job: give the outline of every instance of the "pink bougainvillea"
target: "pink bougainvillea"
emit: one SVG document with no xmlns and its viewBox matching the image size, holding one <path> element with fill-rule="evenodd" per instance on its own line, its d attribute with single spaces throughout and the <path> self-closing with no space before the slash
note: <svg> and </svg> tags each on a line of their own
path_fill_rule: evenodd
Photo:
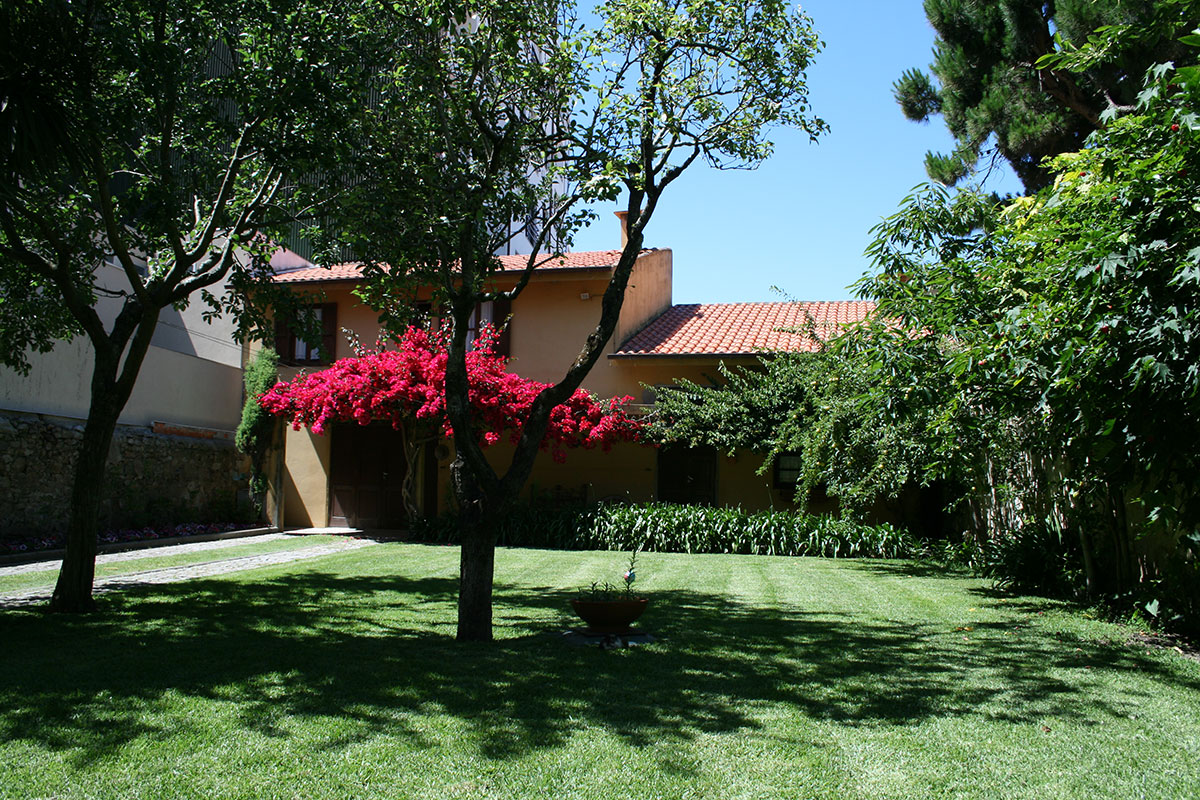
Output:
<svg viewBox="0 0 1200 800">
<path fill-rule="evenodd" d="M 313 433 L 322 434 L 331 422 L 389 422 L 396 429 L 414 421 L 441 429 L 447 438 L 453 435 L 445 410 L 445 371 L 447 356 L 445 332 L 409 327 L 398 340 L 396 349 L 384 349 L 356 357 L 341 359 L 322 371 L 301 375 L 289 382 L 281 382 L 259 399 L 262 407 L 272 414 L 289 420 L 295 430 L 307 426 Z M 484 331 L 466 356 L 470 401 L 483 446 L 496 444 L 504 433 L 515 443 L 533 400 L 546 385 L 507 371 L 505 357 L 494 353 L 495 331 Z M 631 396 L 601 401 L 581 389 L 551 411 L 550 422 L 542 446 L 551 450 L 555 461 L 565 461 L 565 448 L 598 446 L 606 450 L 619 441 L 638 441 L 644 423 L 627 415 L 625 408 Z"/>
</svg>

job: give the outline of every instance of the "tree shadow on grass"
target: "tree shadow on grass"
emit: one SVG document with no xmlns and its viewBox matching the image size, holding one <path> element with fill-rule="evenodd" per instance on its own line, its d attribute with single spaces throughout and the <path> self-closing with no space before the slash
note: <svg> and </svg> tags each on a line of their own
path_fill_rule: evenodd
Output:
<svg viewBox="0 0 1200 800">
<path fill-rule="evenodd" d="M 842 564 L 851 563 L 856 567 L 865 571 L 884 576 L 903 577 L 935 578 L 939 579 L 950 578 L 972 578 L 971 573 L 966 569 L 956 565 L 946 564 L 927 559 L 855 559 L 849 562 L 843 559 Z"/>
<path fill-rule="evenodd" d="M 977 716 L 1019 722 L 1050 716 L 1089 725 L 1132 712 L 1142 698 L 1098 692 L 1074 668 L 1139 672 L 1178 684 L 1189 680 L 1136 650 L 1095 645 L 1081 649 L 1007 623 L 978 624 L 968 633 L 915 624 L 740 604 L 726 597 L 686 591 L 657 591 L 644 625 L 662 638 L 655 645 L 614 652 L 565 643 L 567 591 L 497 585 L 497 624 L 504 638 L 490 644 L 459 644 L 452 641 L 457 580 L 346 576 L 307 570 L 251 583 L 216 580 L 134 589 L 104 598 L 108 613 L 83 619 L 26 612 L 0 613 L 0 632 L 7 654 L 0 661 L 0 735 L 67 752 L 80 765 L 108 756 L 139 736 L 177 734 L 202 723 L 171 710 L 169 695 L 236 703 L 239 726 L 285 739 L 298 720 L 332 717 L 348 724 L 322 746 L 335 750 L 378 735 L 405 737 L 415 748 L 439 745 L 431 719 L 446 714 L 469 728 L 482 755 L 499 760 L 562 744 L 581 726 L 605 729 L 636 746 L 757 728 L 764 710 L 853 726 L 909 725 L 931 717 Z"/>
</svg>

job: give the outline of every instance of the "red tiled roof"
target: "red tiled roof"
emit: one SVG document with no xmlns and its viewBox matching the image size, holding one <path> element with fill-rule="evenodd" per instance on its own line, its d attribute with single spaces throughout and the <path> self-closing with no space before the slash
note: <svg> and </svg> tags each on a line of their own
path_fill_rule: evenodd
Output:
<svg viewBox="0 0 1200 800">
<path fill-rule="evenodd" d="M 812 351 L 816 349 L 816 341 L 806 334 L 786 332 L 782 329 L 805 329 L 811 323 L 818 338 L 826 340 L 836 335 L 848 325 L 863 320 L 874 308 L 875 303 L 863 301 L 704 304 L 675 305 L 621 346 L 611 357 L 731 355 L 748 355 L 770 350 Z"/>
<path fill-rule="evenodd" d="M 277 273 L 272 280 L 278 283 L 296 283 L 319 282 L 346 280 L 359 280 L 362 276 L 361 264 L 350 263 L 334 265 L 329 267 L 314 266 L 301 268 Z"/>
<path fill-rule="evenodd" d="M 316 266 L 281 272 L 275 276 L 274 281 L 280 283 L 300 283 L 357 280 L 362 278 L 362 266 L 357 263 L 345 263 L 326 267 Z M 622 250 L 608 250 L 606 251 L 588 251 L 567 253 L 538 265 L 538 270 L 610 269 L 616 265 L 621 255 Z M 528 259 L 528 255 L 498 255 L 502 271 L 517 271 L 525 268 Z"/>
</svg>

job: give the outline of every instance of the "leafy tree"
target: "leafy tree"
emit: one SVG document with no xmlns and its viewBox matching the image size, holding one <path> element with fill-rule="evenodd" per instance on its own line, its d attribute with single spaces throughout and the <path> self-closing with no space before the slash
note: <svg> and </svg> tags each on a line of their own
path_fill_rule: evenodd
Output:
<svg viewBox="0 0 1200 800">
<path fill-rule="evenodd" d="M 689 380 L 681 380 L 675 387 L 662 387 L 656 390 L 652 437 L 661 444 L 682 443 L 691 446 L 710 446 L 731 456 L 738 450 L 745 449 L 766 455 L 776 449 L 781 426 L 801 411 L 809 396 L 807 378 L 813 371 L 816 355 L 808 353 L 779 353 L 763 357 L 756 366 L 731 368 L 722 363 L 718 368 L 720 378 L 709 385 L 701 385 Z"/>
<path fill-rule="evenodd" d="M 1196 288 L 1200 279 L 1200 183 L 1200 85 L 1193 73 L 1156 68 L 1133 113 L 1120 117 L 1093 136 L 1087 148 L 1052 160 L 1054 183 L 1037 195 L 997 208 L 978 195 L 933 189 L 917 194 L 878 228 L 871 255 L 879 270 L 859 285 L 864 294 L 878 299 L 878 315 L 894 324 L 841 346 L 862 348 L 870 387 L 857 398 L 882 421 L 913 426 L 929 444 L 916 466 L 925 474 L 959 474 L 979 514 L 976 524 L 999 555 L 998 568 L 1037 569 L 1038 557 L 1005 558 L 1027 543 L 1046 556 L 1068 558 L 1084 576 L 1091 596 L 1143 596 L 1150 611 L 1179 624 L 1200 625 L 1200 496 L 1192 476 L 1200 465 L 1200 305 Z"/>
<path fill-rule="evenodd" d="M 418 517 L 413 484 L 421 445 L 455 433 L 447 415 L 446 380 L 448 332 L 410 327 L 399 337 L 394 350 L 383 349 L 339 360 L 328 368 L 277 384 L 260 398 L 259 405 L 269 413 L 287 419 L 296 430 L 305 425 L 320 436 L 332 422 L 353 422 L 364 425 L 381 420 L 404 434 L 404 448 L 408 469 L 404 487 L 406 506 L 411 518 Z M 485 330 L 466 357 L 469 385 L 469 400 L 476 425 L 474 433 L 481 448 L 498 443 L 506 433 L 513 442 L 519 441 L 531 405 L 547 385 L 507 372 L 506 359 L 494 351 L 497 332 Z M 633 398 L 625 397 L 602 401 L 578 389 L 566 401 L 553 409 L 539 447 L 551 450 L 556 461 L 566 461 L 566 448 L 601 448 L 606 451 L 620 441 L 639 441 L 642 424 L 622 410 Z"/>
<path fill-rule="evenodd" d="M 409 10 L 430 21 L 430 29 L 412 49 L 420 55 L 384 87 L 369 152 L 377 157 L 346 211 L 341 232 L 361 256 L 382 266 L 371 275 L 367 298 L 387 310 L 416 285 L 433 285 L 448 306 L 452 329 L 446 373 L 446 405 L 458 448 L 451 474 L 461 511 L 462 551 L 458 639 L 490 639 L 495 516 L 502 514 L 527 480 L 554 409 L 569 399 L 600 356 L 616 325 L 628 281 L 649 224 L 667 187 L 698 159 L 717 167 L 752 167 L 771 155 L 766 130 L 775 124 L 796 127 L 815 137 L 825 126 L 809 114 L 805 70 L 819 43 L 806 17 L 775 0 L 730 4 L 704 0 L 608 0 L 599 6 L 596 29 L 582 30 L 569 4 L 539 0 L 487 0 L 466 6 L 428 0 Z M 479 423 L 470 405 L 466 342 L 469 318 L 480 301 L 518 298 L 540 260 L 564 245 L 586 214 L 578 212 L 578 200 L 616 197 L 624 191 L 629 237 L 602 298 L 599 320 L 559 382 L 544 388 L 530 406 L 512 461 L 500 474 L 487 462 L 474 432 Z M 518 233 L 531 240 L 533 251 L 514 288 L 498 288 L 494 252 Z"/>
<path fill-rule="evenodd" d="M 881 500 L 893 497 L 909 483 L 933 480 L 935 476 L 924 468 L 931 454 L 920 422 L 910 412 L 918 407 L 912 394 L 886 403 L 863 402 L 863 397 L 874 389 L 873 380 L 881 379 L 887 387 L 893 380 L 878 373 L 884 362 L 879 356 L 893 332 L 888 325 L 869 322 L 819 352 L 779 352 L 762 357 L 756 367 L 720 368 L 721 383 L 705 386 L 689 381 L 658 391 L 650 437 L 662 443 L 678 442 L 715 447 L 731 455 L 740 448 L 763 455 L 760 473 L 765 473 L 781 453 L 800 456 L 803 466 L 795 497 L 801 502 L 819 488 L 838 498 L 845 510 L 854 515 L 865 515 Z M 908 349 L 890 354 L 885 363 L 918 368 L 921 356 Z M 928 383 L 918 389 L 923 397 L 932 390 Z"/>
<path fill-rule="evenodd" d="M 990 141 L 1011 165 L 1029 192 L 1047 186 L 1051 174 L 1041 161 L 1047 157 L 1081 148 L 1087 135 L 1103 126 L 1107 111 L 1132 109 L 1144 74 L 1156 62 L 1194 63 L 1196 58 L 1176 41 L 1193 24 L 1200 6 L 1195 0 L 1058 0 L 1007 0 L 991 3 L 968 0 L 925 0 L 925 12 L 937 35 L 930 75 L 919 70 L 907 70 L 894 85 L 896 98 L 907 118 L 923 122 L 939 112 L 958 145 L 952 154 L 927 153 L 926 166 L 931 179 L 952 186 L 972 171 Z M 1055 57 L 1072 56 L 1090 43 L 1089 58 L 1068 64 Z"/>
<path fill-rule="evenodd" d="M 48 350 L 56 340 L 85 335 L 94 357 L 89 411 L 75 468 L 66 553 L 50 607 L 62 611 L 90 610 L 98 514 L 106 458 L 116 422 L 135 385 L 161 310 L 202 296 L 213 312 L 236 313 L 248 333 L 256 317 L 246 306 L 247 290 L 266 274 L 267 234 L 292 220 L 280 207 L 296 195 L 296 176 L 316 173 L 338 155 L 365 93 L 364 64 L 375 63 L 361 34 L 365 9 L 299 1 L 159 0 L 81 3 L 58 0 L 13 0 L 0 9 L 0 268 L 0 356 L 7 365 L 28 370 L 27 350 Z"/>
</svg>

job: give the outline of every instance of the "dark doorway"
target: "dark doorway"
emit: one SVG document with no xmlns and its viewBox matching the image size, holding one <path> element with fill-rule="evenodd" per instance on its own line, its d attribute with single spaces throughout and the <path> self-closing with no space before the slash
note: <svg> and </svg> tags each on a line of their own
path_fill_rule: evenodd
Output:
<svg viewBox="0 0 1200 800">
<path fill-rule="evenodd" d="M 341 424 L 333 428 L 331 446 L 331 490 L 330 525 L 341 527 L 397 529 L 406 527 L 406 516 L 403 499 L 403 484 L 406 473 L 402 434 L 386 424 L 359 425 L 355 424 Z"/>
<path fill-rule="evenodd" d="M 662 502 L 703 505 L 714 505 L 716 500 L 716 486 L 717 454 L 715 449 L 710 447 L 698 447 L 692 448 L 675 445 L 659 449 L 657 460 L 658 500 Z"/>
</svg>

